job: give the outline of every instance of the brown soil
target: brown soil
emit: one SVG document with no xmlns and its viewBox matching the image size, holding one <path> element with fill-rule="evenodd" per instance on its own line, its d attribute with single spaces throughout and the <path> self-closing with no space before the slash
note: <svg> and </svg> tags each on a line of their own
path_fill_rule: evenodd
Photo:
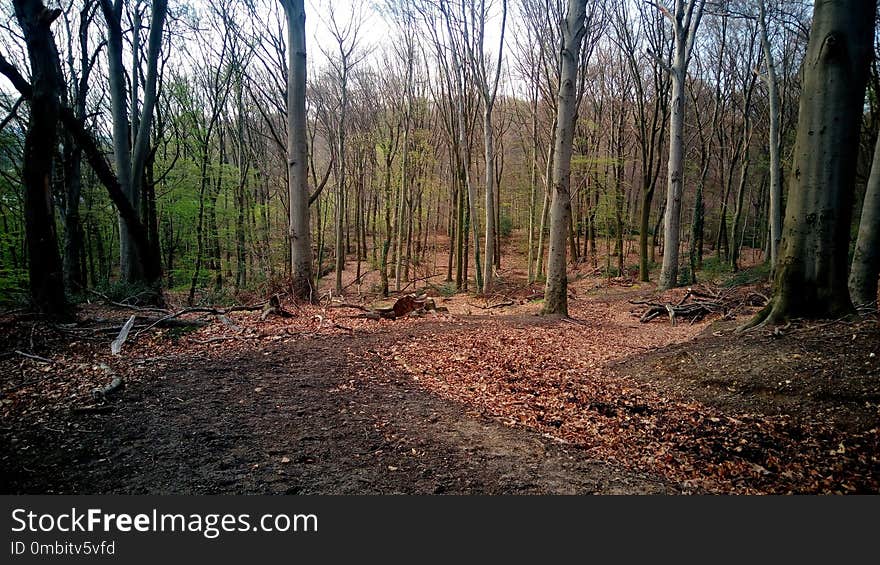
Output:
<svg viewBox="0 0 880 565">
<path fill-rule="evenodd" d="M 4 493 L 275 493 L 326 494 L 385 493 L 671 493 L 678 489 L 657 478 L 591 459 L 582 449 L 563 445 L 526 429 L 511 429 L 461 405 L 430 394 L 409 379 L 380 376 L 354 382 L 354 373 L 374 367 L 374 353 L 390 339 L 386 331 L 360 337 L 339 336 L 273 345 L 228 358 L 205 355 L 171 362 L 153 378 L 128 386 L 107 413 L 72 416 L 59 412 L 38 425 L 5 427 L 0 434 L 0 470 Z M 400 337 L 408 340 L 421 332 L 425 326 L 409 326 Z M 449 323 L 443 328 L 453 332 L 458 325 Z"/>
<path fill-rule="evenodd" d="M 693 399 L 729 412 L 752 413 L 789 416 L 801 423 L 821 421 L 843 431 L 854 433 L 866 432 L 880 425 L 880 324 L 875 317 L 859 322 L 802 323 L 789 328 L 736 333 L 736 322 L 718 322 L 709 326 L 697 339 L 645 355 L 631 357 L 620 365 L 619 372 L 683 398 Z"/>
</svg>

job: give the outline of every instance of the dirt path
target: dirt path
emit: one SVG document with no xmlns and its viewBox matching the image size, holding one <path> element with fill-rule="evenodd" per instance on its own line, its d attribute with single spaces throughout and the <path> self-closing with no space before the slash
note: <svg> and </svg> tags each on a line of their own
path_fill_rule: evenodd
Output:
<svg viewBox="0 0 880 565">
<path fill-rule="evenodd" d="M 262 319 L 246 311 L 233 317 L 235 325 L 215 320 L 190 332 L 156 331 L 126 346 L 125 355 L 111 356 L 105 338 L 72 340 L 56 328 L 12 321 L 0 328 L 0 351 L 26 350 L 43 357 L 0 357 L 0 373 L 6 381 L 0 397 L 0 483 L 8 493 L 360 493 L 880 493 L 880 363 L 877 356 L 880 328 L 874 317 L 857 322 L 824 322 L 734 336 L 735 321 L 671 325 L 664 319 L 641 325 L 630 301 L 648 291 L 624 288 L 573 299 L 569 321 L 535 316 L 538 306 L 527 300 L 501 312 L 464 301 L 454 313 L 380 322 L 352 317 L 350 309 L 319 307 L 297 308 L 295 317 Z M 127 386 L 104 406 L 91 393 L 112 375 L 123 375 Z M 131 313 L 90 311 L 88 318 L 117 328 Z M 82 414 L 75 410 L 97 403 L 99 412 Z"/>
<path fill-rule="evenodd" d="M 174 494 L 259 493 L 339 494 L 390 493 L 674 493 L 677 488 L 660 480 L 591 459 L 585 450 L 562 444 L 522 428 L 511 428 L 429 393 L 404 374 L 383 370 L 373 378 L 354 378 L 379 362 L 375 351 L 388 343 L 386 331 L 352 337 L 341 336 L 274 344 L 235 358 L 194 357 L 172 362 L 154 378 L 129 385 L 110 413 L 75 416 L 76 428 L 63 429 L 65 422 L 0 432 L 0 469 L 7 492 L 46 493 L 157 493 Z M 406 332 L 421 332 L 417 326 L 392 337 L 408 339 Z M 441 324 L 441 331 L 455 332 L 456 324 Z"/>
</svg>

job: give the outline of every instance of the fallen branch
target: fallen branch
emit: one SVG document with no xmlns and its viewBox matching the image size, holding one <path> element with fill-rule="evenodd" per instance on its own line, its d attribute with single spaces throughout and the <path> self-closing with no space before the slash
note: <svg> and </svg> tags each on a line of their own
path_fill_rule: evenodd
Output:
<svg viewBox="0 0 880 565">
<path fill-rule="evenodd" d="M 218 336 L 214 337 L 205 339 L 200 339 L 190 338 L 191 342 L 202 345 L 207 344 L 227 341 L 248 339 L 248 337 L 242 336 Z M 255 338 L 259 336 L 249 336 L 252 338 Z"/>
<path fill-rule="evenodd" d="M 331 304 L 329 308 L 348 308 L 360 310 L 366 312 L 370 312 L 370 309 L 362 305 L 347 303 L 340 303 L 336 304 Z"/>
<path fill-rule="evenodd" d="M 96 388 L 92 392 L 92 396 L 95 400 L 104 399 L 112 394 L 116 392 L 124 386 L 124 381 L 122 377 L 118 376 L 114 376 L 109 384 L 103 387 Z"/>
<path fill-rule="evenodd" d="M 514 300 L 509 299 L 496 304 L 492 305 L 482 306 L 470 303 L 469 301 L 467 304 L 472 307 L 479 308 L 485 310 L 489 310 L 502 307 L 511 306 L 515 304 Z"/>
<path fill-rule="evenodd" d="M 761 301 L 766 302 L 766 296 L 756 292 L 751 292 L 746 295 L 736 295 L 729 292 L 708 290 L 697 290 L 689 288 L 686 293 L 677 303 L 664 303 L 645 300 L 630 300 L 631 304 L 642 305 L 647 307 L 640 317 L 640 323 L 646 323 L 660 316 L 668 316 L 672 325 L 676 325 L 680 319 L 686 319 L 693 324 L 712 314 L 721 313 L 725 318 L 731 318 L 742 306 L 749 306 L 760 305 Z"/>
<path fill-rule="evenodd" d="M 136 315 L 132 315 L 121 329 L 117 337 L 111 344 L 111 352 L 114 356 L 119 354 L 123 345 L 127 339 L 130 331 L 136 319 Z"/>
<path fill-rule="evenodd" d="M 47 358 L 32 354 L 27 353 L 19 350 L 15 350 L 14 353 L 23 357 L 43 363 L 49 364 L 53 364 L 56 362 Z"/>
<path fill-rule="evenodd" d="M 204 307 L 190 307 L 174 312 L 162 317 L 143 328 L 134 334 L 133 338 L 136 339 L 142 334 L 159 325 L 167 325 L 172 321 L 183 315 L 193 313 L 200 313 L 218 316 L 223 316 L 231 312 L 240 311 L 254 311 L 264 308 L 264 302 L 259 305 L 249 306 L 238 306 L 226 309 L 220 309 Z M 191 321 L 187 320 L 183 325 L 205 325 L 195 321 Z"/>
<path fill-rule="evenodd" d="M 143 312 L 151 312 L 165 314 L 171 312 L 167 309 L 147 306 L 143 307 L 123 302 L 114 301 L 108 297 L 108 296 L 93 289 L 88 289 L 89 292 L 103 299 L 106 304 L 118 307 Z"/>
</svg>

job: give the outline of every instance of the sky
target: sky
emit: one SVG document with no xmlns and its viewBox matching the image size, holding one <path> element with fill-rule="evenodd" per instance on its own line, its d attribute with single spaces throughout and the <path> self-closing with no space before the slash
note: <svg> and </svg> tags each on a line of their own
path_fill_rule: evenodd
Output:
<svg viewBox="0 0 880 565">
<path fill-rule="evenodd" d="M 331 9 L 335 14 L 336 19 L 341 26 L 350 21 L 353 14 L 362 14 L 363 20 L 361 31 L 363 46 L 372 50 L 373 60 L 381 60 L 382 47 L 390 45 L 395 33 L 392 23 L 387 21 L 376 6 L 377 2 L 370 1 L 336 0 L 305 0 L 306 16 L 307 50 L 310 62 L 320 68 L 328 63 L 324 52 L 335 48 L 334 39 L 329 29 Z M 497 53 L 501 31 L 501 3 L 496 0 L 492 16 L 486 27 L 486 52 Z M 512 0 L 508 0 L 508 33 L 511 22 L 511 13 L 514 8 Z"/>
</svg>

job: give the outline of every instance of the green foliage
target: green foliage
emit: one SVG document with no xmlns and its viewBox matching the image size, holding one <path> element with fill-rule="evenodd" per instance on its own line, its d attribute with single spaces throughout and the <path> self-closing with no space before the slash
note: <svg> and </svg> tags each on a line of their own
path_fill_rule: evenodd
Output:
<svg viewBox="0 0 880 565">
<path fill-rule="evenodd" d="M 143 298 L 147 297 L 153 293 L 153 290 L 144 285 L 127 283 L 122 281 L 113 281 L 98 286 L 97 291 L 103 294 L 109 299 L 116 302 L 123 302 L 129 304 L 135 305 L 143 302 Z"/>
<path fill-rule="evenodd" d="M 502 214 L 500 218 L 498 229 L 501 236 L 507 238 L 512 234 L 513 228 L 513 220 L 506 214 Z"/>
<path fill-rule="evenodd" d="M 677 284 L 680 286 L 685 286 L 693 283 L 693 278 L 689 264 L 681 265 L 678 275 L 678 279 Z"/>
<path fill-rule="evenodd" d="M 639 271 L 639 267 L 637 264 L 625 265 L 622 274 L 618 266 L 616 260 L 611 264 L 600 264 L 599 271 L 602 277 L 610 278 L 625 277 L 636 277 Z"/>
<path fill-rule="evenodd" d="M 27 303 L 28 297 L 28 274 L 26 270 L 22 269 L 0 269 L 0 306 L 5 308 L 22 306 Z"/>
<path fill-rule="evenodd" d="M 717 255 L 712 256 L 704 259 L 701 269 L 698 274 L 698 280 L 705 281 L 717 281 L 721 280 L 727 275 L 734 272 L 729 263 Z"/>
<path fill-rule="evenodd" d="M 734 287 L 752 284 L 768 280 L 770 275 L 770 264 L 768 260 L 754 267 L 736 272 L 722 283 L 724 287 Z"/>
</svg>

